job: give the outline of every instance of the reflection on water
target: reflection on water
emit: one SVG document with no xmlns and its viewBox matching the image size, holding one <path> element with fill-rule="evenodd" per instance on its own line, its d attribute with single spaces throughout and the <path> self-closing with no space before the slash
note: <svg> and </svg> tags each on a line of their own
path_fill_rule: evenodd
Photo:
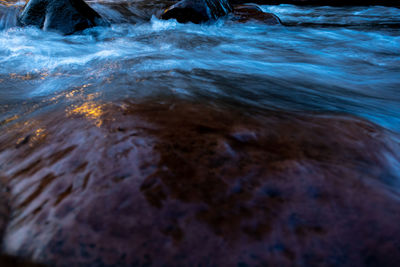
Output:
<svg viewBox="0 0 400 267">
<path fill-rule="evenodd" d="M 265 109 L 330 111 L 350 113 L 367 118 L 383 126 L 396 131 L 400 130 L 400 95 L 398 91 L 400 70 L 399 29 L 393 26 L 399 23 L 399 9 L 382 7 L 333 8 L 329 7 L 313 8 L 282 5 L 262 7 L 279 15 L 284 23 L 292 27 L 270 26 L 255 23 L 233 24 L 221 20 L 211 25 L 178 24 L 173 21 L 160 21 L 154 18 L 149 22 L 141 22 L 137 24 L 115 24 L 109 28 L 98 28 L 87 30 L 83 35 L 61 36 L 56 33 L 43 32 L 34 28 L 9 28 L 0 32 L 0 116 L 3 121 L 17 114 L 21 116 L 45 108 L 65 108 L 70 105 L 82 105 L 77 98 L 73 100 L 63 97 L 83 87 L 81 96 L 95 94 L 97 99 L 108 102 L 133 97 L 139 99 L 157 95 L 161 97 L 171 96 L 215 103 L 219 105 L 255 107 Z M 387 26 L 390 21 L 393 27 Z"/>
<path fill-rule="evenodd" d="M 65 36 L 28 27 L 23 29 L 14 27 L 16 10 L 4 13 L 9 8 L 0 1 L 0 182 L 7 186 L 7 199 L 0 194 L 0 205 L 11 205 L 12 214 L 0 213 L 9 220 L 3 246 L 5 252 L 54 265 L 105 265 L 134 266 L 154 264 L 235 266 L 243 262 L 253 266 L 261 265 L 288 266 L 296 265 L 393 266 L 400 260 L 398 237 L 400 233 L 399 189 L 400 149 L 400 52 L 399 9 L 380 7 L 332 8 L 326 7 L 263 6 L 279 16 L 286 26 L 268 26 L 256 23 L 237 24 L 223 20 L 207 25 L 179 24 L 174 21 L 162 21 L 150 16 L 164 1 L 140 1 L 130 5 L 91 4 L 116 24 L 108 28 L 94 28 L 77 35 Z"/>
</svg>

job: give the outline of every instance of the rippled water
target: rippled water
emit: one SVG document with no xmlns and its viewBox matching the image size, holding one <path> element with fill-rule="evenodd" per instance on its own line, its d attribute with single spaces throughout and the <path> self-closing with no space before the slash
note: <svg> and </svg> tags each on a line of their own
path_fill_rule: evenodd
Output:
<svg viewBox="0 0 400 267">
<path fill-rule="evenodd" d="M 179 24 L 174 21 L 161 21 L 154 17 L 150 18 L 149 12 L 130 9 L 137 15 L 135 24 L 124 23 L 116 24 L 109 28 L 94 28 L 77 35 L 65 36 L 32 28 L 12 28 L 14 9 L 2 16 L 0 39 L 0 117 L 3 125 L 31 113 L 51 108 L 62 108 L 73 103 L 89 99 L 107 102 L 132 98 L 139 99 L 150 96 L 171 96 L 215 103 L 221 105 L 251 107 L 270 109 L 305 111 L 309 110 L 343 112 L 361 116 L 392 130 L 400 131 L 400 10 L 395 8 L 377 7 L 334 8 L 330 7 L 297 7 L 289 5 L 263 6 L 264 10 L 277 14 L 286 26 L 268 26 L 256 23 L 236 24 L 223 19 L 208 25 Z M 105 6 L 96 3 L 95 8 L 110 19 L 118 20 L 119 13 Z M 121 17 L 122 22 L 128 20 Z"/>
<path fill-rule="evenodd" d="M 66 36 L 33 28 L 16 28 L 16 16 L 23 3 L 7 6 L 0 0 L 0 188 L 6 186 L 9 191 L 0 190 L 0 237 L 3 241 L 3 252 L 51 265 L 146 265 L 153 260 L 154 265 L 208 265 L 225 266 L 248 259 L 249 265 L 289 265 L 394 266 L 398 260 L 400 164 L 400 9 L 381 7 L 332 8 L 328 7 L 263 6 L 264 10 L 278 14 L 284 25 L 270 26 L 253 22 L 235 23 L 226 18 L 204 25 L 183 24 L 158 20 L 155 16 L 170 4 L 169 0 L 129 1 L 120 4 L 92 2 L 92 6 L 112 23 L 111 27 L 90 29 L 78 34 Z M 347 114 L 365 118 L 389 130 L 380 127 Z"/>
</svg>

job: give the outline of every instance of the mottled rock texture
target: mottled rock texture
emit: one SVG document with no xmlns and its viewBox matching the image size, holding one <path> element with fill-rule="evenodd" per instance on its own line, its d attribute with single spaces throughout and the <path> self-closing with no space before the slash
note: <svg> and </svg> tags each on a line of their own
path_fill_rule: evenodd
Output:
<svg viewBox="0 0 400 267">
<path fill-rule="evenodd" d="M 239 5 L 234 7 L 233 12 L 231 18 L 234 21 L 241 22 L 256 21 L 261 22 L 268 25 L 280 25 L 281 23 L 280 19 L 275 15 L 271 13 L 265 12 L 257 5 L 253 4 L 247 4 L 243 5 Z"/>
<path fill-rule="evenodd" d="M 170 266 L 395 266 L 400 260 L 400 209 L 397 172 L 393 168 L 398 161 L 399 146 L 389 133 L 368 122 L 350 117 L 312 114 L 294 114 L 279 112 L 260 112 L 247 115 L 246 111 L 224 110 L 202 104 L 171 100 L 140 103 L 123 102 L 119 106 L 90 102 L 69 108 L 64 112 L 52 112 L 4 129 L 0 138 L 0 167 L 5 183 L 10 190 L 9 201 L 12 213 L 3 243 L 4 252 L 47 264 L 59 266 Z"/>
</svg>

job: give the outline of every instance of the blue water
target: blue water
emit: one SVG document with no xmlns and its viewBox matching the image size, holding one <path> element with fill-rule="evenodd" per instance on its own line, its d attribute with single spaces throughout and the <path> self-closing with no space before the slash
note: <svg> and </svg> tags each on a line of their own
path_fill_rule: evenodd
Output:
<svg viewBox="0 0 400 267">
<path fill-rule="evenodd" d="M 396 132 L 400 132 L 400 9 L 383 7 L 364 7 L 344 8 L 322 7 L 297 7 L 289 5 L 263 6 L 264 11 L 273 12 L 281 18 L 285 26 L 269 26 L 252 22 L 237 24 L 224 19 L 207 25 L 180 24 L 173 21 L 161 21 L 145 12 L 137 13 L 136 24 L 125 23 L 115 24 L 108 28 L 98 27 L 73 36 L 62 36 L 53 32 L 44 32 L 35 28 L 16 28 L 11 17 L 1 16 L 0 47 L 0 124 L 6 124 L 49 108 L 60 108 L 90 99 L 94 101 L 111 102 L 130 98 L 163 97 L 170 96 L 210 102 L 221 105 L 296 111 L 314 111 L 347 113 L 366 118 Z M 117 12 L 97 3 L 95 8 L 111 18 L 119 17 Z M 129 20 L 121 17 L 121 23 Z"/>
</svg>

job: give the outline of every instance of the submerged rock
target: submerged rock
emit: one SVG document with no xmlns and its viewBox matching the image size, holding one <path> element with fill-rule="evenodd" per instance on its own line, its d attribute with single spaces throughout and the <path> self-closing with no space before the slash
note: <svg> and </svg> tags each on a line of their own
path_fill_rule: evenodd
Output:
<svg viewBox="0 0 400 267">
<path fill-rule="evenodd" d="M 264 12 L 258 5 L 252 4 L 245 4 L 247 5 L 243 5 L 235 6 L 233 10 L 233 15 L 232 20 L 239 22 L 256 21 L 257 21 L 270 25 L 276 25 L 281 24 L 281 22 L 279 18 L 275 15 L 271 13 Z"/>
<path fill-rule="evenodd" d="M 183 23 L 191 22 L 194 23 L 200 23 L 205 22 L 211 20 L 215 20 L 226 15 L 233 10 L 228 0 L 183 0 L 167 8 L 161 16 L 161 18 L 166 20 L 171 19 L 176 19 L 178 22 Z"/>
<path fill-rule="evenodd" d="M 400 207 L 397 172 L 391 168 L 399 162 L 399 145 L 389 133 L 375 125 L 353 117 L 276 112 L 259 112 L 250 116 L 244 112 L 181 101 L 164 100 L 162 104 L 155 101 L 140 103 L 103 104 L 89 101 L 62 111 L 39 115 L 3 130 L 0 136 L 0 169 L 10 190 L 10 202 L 13 215 L 8 226 L 3 246 L 5 252 L 55 266 L 267 266 L 395 266 L 400 260 Z"/>
<path fill-rule="evenodd" d="M 100 15 L 90 7 L 82 0 L 30 0 L 26 5 L 19 18 L 19 24 L 25 26 L 30 25 L 37 26 L 46 31 L 51 30 L 57 31 L 64 34 L 72 34 L 72 33 L 96 26 L 103 26 L 108 25 L 106 21 L 102 19 Z"/>
</svg>

